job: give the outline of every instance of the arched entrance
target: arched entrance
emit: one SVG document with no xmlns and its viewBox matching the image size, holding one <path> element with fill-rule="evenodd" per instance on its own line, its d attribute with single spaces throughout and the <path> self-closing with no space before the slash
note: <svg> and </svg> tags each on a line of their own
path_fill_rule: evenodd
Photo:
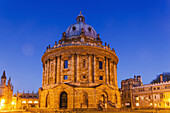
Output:
<svg viewBox="0 0 170 113">
<path fill-rule="evenodd" d="M 106 92 L 102 92 L 99 99 L 99 105 L 101 108 L 102 109 L 107 108 L 108 96 Z"/>
<path fill-rule="evenodd" d="M 103 101 L 101 102 L 106 103 L 108 100 L 108 96 L 106 92 L 103 92 L 100 97 L 100 101 Z"/>
<path fill-rule="evenodd" d="M 60 108 L 63 109 L 67 109 L 67 93 L 66 92 L 62 92 L 60 95 Z"/>
<path fill-rule="evenodd" d="M 100 98 L 100 99 L 104 104 L 107 100 L 106 95 L 102 94 Z"/>
</svg>

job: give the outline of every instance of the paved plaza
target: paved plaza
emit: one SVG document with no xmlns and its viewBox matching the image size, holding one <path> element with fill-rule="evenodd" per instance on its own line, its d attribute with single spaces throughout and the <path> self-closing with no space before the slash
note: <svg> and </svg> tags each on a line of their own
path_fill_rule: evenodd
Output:
<svg viewBox="0 0 170 113">
<path fill-rule="evenodd" d="M 63 111 L 58 112 L 60 111 L 56 112 L 49 112 L 45 111 L 37 112 L 31 112 L 20 110 L 12 110 L 14 111 L 8 110 L 0 110 L 0 113 L 170 113 L 170 110 L 138 110 L 124 111 L 75 111 L 71 112 L 70 110 L 70 112 L 66 111 L 68 112 L 61 112 Z"/>
</svg>

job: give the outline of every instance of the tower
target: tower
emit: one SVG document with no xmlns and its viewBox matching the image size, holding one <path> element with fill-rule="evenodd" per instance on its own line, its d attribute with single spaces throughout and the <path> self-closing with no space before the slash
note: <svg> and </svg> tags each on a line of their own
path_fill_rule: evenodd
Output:
<svg viewBox="0 0 170 113">
<path fill-rule="evenodd" d="M 4 86 L 6 85 L 6 76 L 5 69 L 1 77 L 1 85 Z"/>
</svg>

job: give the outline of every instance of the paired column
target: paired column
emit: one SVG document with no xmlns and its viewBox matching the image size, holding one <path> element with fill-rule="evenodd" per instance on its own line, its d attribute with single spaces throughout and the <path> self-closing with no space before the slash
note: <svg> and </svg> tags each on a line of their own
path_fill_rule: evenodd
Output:
<svg viewBox="0 0 170 113">
<path fill-rule="evenodd" d="M 77 54 L 77 78 L 76 82 L 79 82 L 80 80 L 80 56 L 81 55 Z"/>
<path fill-rule="evenodd" d="M 106 83 L 109 84 L 109 75 L 108 62 L 108 58 L 106 58 L 105 62 L 106 60 L 105 64 L 106 62 L 106 69 L 105 67 L 106 71 L 105 69 L 106 75 Z"/>
<path fill-rule="evenodd" d="M 44 85 L 47 85 L 47 60 L 45 63 L 45 70 L 44 81 Z"/>
<path fill-rule="evenodd" d="M 97 78 L 96 79 L 96 74 L 97 68 L 96 70 L 97 66 L 97 60 L 95 54 L 94 57 L 94 61 L 93 59 L 94 66 L 93 64 L 94 68 L 94 76 L 93 74 L 94 79 L 94 83 L 95 83 Z"/>
<path fill-rule="evenodd" d="M 53 84 L 57 83 L 56 82 L 56 73 L 57 69 L 56 71 L 57 65 L 57 58 L 55 57 L 54 56 L 53 65 L 54 63 L 53 68 Z"/>
<path fill-rule="evenodd" d="M 92 72 L 93 71 L 92 68 L 92 56 L 93 55 L 89 54 L 89 60 L 88 58 L 89 62 L 89 68 L 88 66 L 89 70 L 89 75 L 88 79 L 89 77 L 89 82 L 92 83 L 93 82 L 93 78 L 91 77 L 93 77 Z"/>
<path fill-rule="evenodd" d="M 49 75 L 50 69 L 49 71 L 50 67 L 49 69 L 50 65 L 49 64 L 50 62 L 49 58 L 47 61 L 47 77 L 46 75 L 47 79 L 47 84 L 49 84 Z"/>
<path fill-rule="evenodd" d="M 60 75 L 61 63 L 61 57 L 59 56 L 57 56 L 57 83 L 58 83 L 62 82 L 60 80 Z"/>
<path fill-rule="evenodd" d="M 72 61 L 72 67 L 71 65 L 72 69 L 72 73 L 71 71 L 72 75 L 71 80 L 73 82 L 75 82 L 75 56 L 76 55 L 72 54 L 72 59 L 71 57 Z"/>
<path fill-rule="evenodd" d="M 110 58 L 109 60 L 109 70 L 110 74 L 109 72 L 110 80 L 110 84 L 113 85 L 113 80 L 114 76 L 112 72 L 113 71 L 112 68 L 112 63 Z"/>
<path fill-rule="evenodd" d="M 44 77 L 45 79 L 45 64 L 43 64 L 43 71 L 42 82 L 42 86 L 44 86 L 45 81 Z"/>
<path fill-rule="evenodd" d="M 117 65 L 114 61 L 113 63 L 113 70 L 114 80 L 114 84 L 113 85 L 117 86 Z"/>
</svg>

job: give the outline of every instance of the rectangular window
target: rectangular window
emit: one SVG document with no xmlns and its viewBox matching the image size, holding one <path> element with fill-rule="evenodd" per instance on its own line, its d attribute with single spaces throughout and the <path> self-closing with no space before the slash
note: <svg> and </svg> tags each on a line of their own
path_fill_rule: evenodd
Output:
<svg viewBox="0 0 170 113">
<path fill-rule="evenodd" d="M 103 76 L 99 76 L 99 80 L 103 80 Z"/>
<path fill-rule="evenodd" d="M 68 68 L 68 60 L 64 60 L 64 67 L 65 69 Z"/>
<path fill-rule="evenodd" d="M 99 63 L 99 69 L 103 69 L 103 64 L 100 60 Z"/>
<path fill-rule="evenodd" d="M 64 75 L 64 80 L 68 80 L 68 75 Z"/>
</svg>

